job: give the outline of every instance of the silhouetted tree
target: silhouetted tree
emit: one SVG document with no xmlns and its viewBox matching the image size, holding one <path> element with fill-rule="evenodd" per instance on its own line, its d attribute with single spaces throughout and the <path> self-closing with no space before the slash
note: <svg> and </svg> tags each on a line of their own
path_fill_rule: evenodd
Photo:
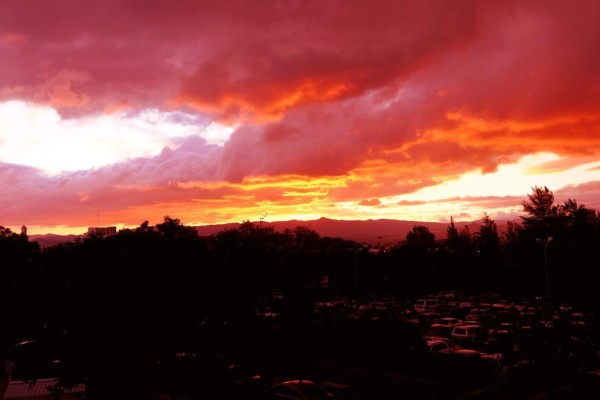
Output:
<svg viewBox="0 0 600 400">
<path fill-rule="evenodd" d="M 519 233 L 521 229 L 519 224 L 508 220 L 507 224 L 506 231 L 502 234 L 501 241 L 502 248 L 506 256 L 511 259 L 515 257 L 520 245 Z"/>
<path fill-rule="evenodd" d="M 559 208 L 559 212 L 566 231 L 572 238 L 580 242 L 587 242 L 593 237 L 593 233 L 596 226 L 596 216 L 594 211 L 589 209 L 582 204 L 578 204 L 576 200 L 572 199 L 567 199 Z"/>
<path fill-rule="evenodd" d="M 313 251 L 318 250 L 320 238 L 319 234 L 315 231 L 307 227 L 303 226 L 298 226 L 293 229 L 284 231 L 284 233 L 291 235 L 293 238 L 296 249 L 304 251 L 304 250 Z"/>
<path fill-rule="evenodd" d="M 468 226 L 466 226 L 459 232 L 455 226 L 454 220 L 452 216 L 450 223 L 447 229 L 447 244 L 449 251 L 453 254 L 458 257 L 464 257 L 471 249 L 472 245 L 472 241 Z"/>
<path fill-rule="evenodd" d="M 456 229 L 453 217 L 451 217 L 450 223 L 448 227 L 447 228 L 447 241 L 449 245 L 456 244 L 459 240 L 459 234 L 457 229 Z"/>
<path fill-rule="evenodd" d="M 185 239 L 193 238 L 198 236 L 197 230 L 195 228 L 183 225 L 180 220 L 176 218 L 172 218 L 169 216 L 165 216 L 162 223 L 155 225 L 158 232 L 168 238 L 173 239 Z M 147 221 L 139 228 L 143 230 L 147 230 Z"/>
<path fill-rule="evenodd" d="M 546 221 L 550 217 L 555 217 L 557 209 L 554 205 L 554 195 L 545 185 L 544 187 L 534 186 L 532 189 L 532 193 L 527 195 L 529 200 L 530 201 L 522 201 L 523 210 L 527 215 L 521 217 L 523 220 L 525 225 L 535 224 Z"/>
<path fill-rule="evenodd" d="M 153 227 L 151 226 L 149 226 L 149 224 L 148 220 L 145 220 L 139 227 L 135 228 L 135 232 L 138 233 L 148 233 L 153 231 Z"/>
<path fill-rule="evenodd" d="M 531 194 L 528 194 L 528 201 L 524 200 L 521 204 L 526 215 L 521 216 L 523 223 L 524 233 L 528 234 L 529 239 L 533 239 L 550 236 L 556 236 L 559 225 L 559 207 L 554 204 L 554 194 L 545 185 L 544 187 L 534 186 Z"/>
<path fill-rule="evenodd" d="M 494 220 L 486 213 L 483 218 L 478 232 L 477 239 L 478 247 L 482 257 L 489 262 L 490 258 L 498 255 L 500 248 L 500 242 L 496 224 Z"/>
<path fill-rule="evenodd" d="M 408 245 L 431 246 L 435 243 L 435 235 L 430 231 L 428 227 L 421 225 L 414 225 L 412 230 L 408 232 L 406 237 L 406 241 Z"/>
</svg>

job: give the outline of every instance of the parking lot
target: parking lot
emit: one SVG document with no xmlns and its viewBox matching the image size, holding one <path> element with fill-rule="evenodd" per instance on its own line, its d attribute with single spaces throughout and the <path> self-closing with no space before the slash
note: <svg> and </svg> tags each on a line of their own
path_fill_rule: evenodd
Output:
<svg viewBox="0 0 600 400">
<path fill-rule="evenodd" d="M 585 398 L 585 393 L 600 389 L 599 328 L 597 317 L 592 312 L 566 304 L 548 305 L 543 299 L 510 297 L 495 293 L 466 294 L 453 291 L 426 293 L 406 298 L 390 296 L 351 297 L 321 293 L 315 295 L 312 311 L 303 322 L 285 320 L 281 311 L 285 304 L 285 297 L 278 292 L 265 297 L 257 308 L 255 321 L 242 329 L 218 322 L 208 321 L 196 330 L 197 338 L 204 338 L 198 343 L 209 343 L 217 337 L 222 345 L 179 349 L 173 353 L 156 354 L 145 373 L 156 399 L 197 398 L 208 395 L 216 399 L 270 399 L 277 384 L 288 381 L 307 380 L 320 384 L 338 398 L 352 400 L 401 398 L 432 399 Z M 27 356 L 38 362 L 44 359 L 35 354 L 37 343 L 25 342 L 18 345 L 32 353 Z M 36 372 L 44 365 L 30 364 Z M 16 359 L 21 368 L 28 363 Z"/>
<path fill-rule="evenodd" d="M 411 398 L 513 398 L 519 395 L 543 398 L 561 398 L 597 385 L 599 323 L 593 313 L 565 304 L 548 305 L 543 299 L 507 297 L 497 293 L 465 294 L 452 291 L 421 295 L 408 299 L 399 299 L 392 296 L 363 298 L 333 297 L 317 301 L 313 320 L 300 338 L 293 335 L 298 351 L 292 346 L 286 349 L 287 369 L 281 369 L 283 378 L 303 377 L 321 381 L 334 380 L 355 387 L 355 398 L 387 398 L 391 392 L 399 395 L 411 393 Z M 267 313 L 262 314 L 265 322 L 275 330 L 278 325 L 277 302 L 269 304 Z M 426 309 L 422 307 L 424 298 L 428 300 Z"/>
</svg>

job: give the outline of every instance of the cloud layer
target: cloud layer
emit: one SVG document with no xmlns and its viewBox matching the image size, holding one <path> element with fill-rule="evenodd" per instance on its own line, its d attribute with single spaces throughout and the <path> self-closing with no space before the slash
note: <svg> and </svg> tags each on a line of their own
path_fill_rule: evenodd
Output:
<svg viewBox="0 0 600 400">
<path fill-rule="evenodd" d="M 148 152 L 136 152 L 142 144 L 124 139 L 113 151 L 124 155 L 91 168 L 49 176 L 26 165 L 41 166 L 5 156 L 8 140 L 7 118 L 0 117 L 0 224 L 91 226 L 100 210 L 111 224 L 135 224 L 170 213 L 190 222 L 237 221 L 262 215 L 354 217 L 403 216 L 403 208 L 423 218 L 438 218 L 454 209 L 419 214 L 418 199 L 405 197 L 461 179 L 468 173 L 485 174 L 509 196 L 525 196 L 529 187 L 557 175 L 555 189 L 585 196 L 593 204 L 600 200 L 597 181 L 568 181 L 564 171 L 596 167 L 600 146 L 600 4 L 594 1 L 493 1 L 358 2 L 194 1 L 44 1 L 34 7 L 27 1 L 7 0 L 0 5 L 0 101 L 19 101 L 56 110 L 62 123 L 84 128 L 84 122 L 105 116 L 140 116 L 149 110 L 181 116 L 200 129 L 215 121 L 237 127 L 225 143 L 210 144 L 194 129 L 185 130 L 174 142 L 170 131 Z M 538 163 L 527 188 L 515 188 L 499 170 L 533 154 L 554 154 L 552 164 Z M 506 197 L 497 202 L 472 201 L 472 217 L 486 207 L 508 213 Z M 447 199 L 486 197 L 475 186 L 466 193 L 448 193 Z M 20 151 L 32 153 L 36 144 L 28 143 Z M 57 146 L 67 146 L 55 132 Z"/>
</svg>

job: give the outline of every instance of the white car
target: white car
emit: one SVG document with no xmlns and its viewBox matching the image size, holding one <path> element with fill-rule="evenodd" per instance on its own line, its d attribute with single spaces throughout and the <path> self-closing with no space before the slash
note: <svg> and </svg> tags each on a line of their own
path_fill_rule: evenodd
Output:
<svg viewBox="0 0 600 400">
<path fill-rule="evenodd" d="M 483 326 L 476 324 L 464 324 L 455 327 L 452 332 L 451 336 L 452 340 L 456 340 L 458 342 L 474 342 L 482 337 L 483 333 Z"/>
<path fill-rule="evenodd" d="M 429 312 L 434 311 L 438 308 L 439 304 L 438 300 L 433 298 L 428 298 L 424 299 L 420 299 L 416 300 L 414 304 L 414 308 L 415 312 Z"/>
</svg>

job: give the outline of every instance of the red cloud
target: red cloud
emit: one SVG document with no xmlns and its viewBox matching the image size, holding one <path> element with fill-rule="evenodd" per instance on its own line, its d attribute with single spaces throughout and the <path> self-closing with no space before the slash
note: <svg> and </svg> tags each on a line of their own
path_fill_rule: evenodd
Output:
<svg viewBox="0 0 600 400">
<path fill-rule="evenodd" d="M 33 13 L 28 2 L 10 0 L 0 3 L 3 73 L 0 77 L 0 97 L 19 97 L 55 105 L 64 112 L 111 109 L 124 103 L 132 107 L 172 107 L 181 102 L 227 118 L 280 117 L 290 109 L 317 102 L 331 102 L 361 96 L 378 89 L 397 88 L 412 80 L 419 96 L 427 95 L 436 111 L 465 110 L 495 118 L 538 118 L 563 114 L 596 114 L 600 87 L 597 76 L 600 65 L 598 25 L 599 7 L 594 1 L 574 5 L 560 1 L 528 2 L 507 1 L 483 4 L 473 1 L 401 2 L 392 1 L 358 2 L 303 2 L 296 6 L 267 0 L 258 7 L 254 1 L 224 2 L 147 2 L 106 0 L 101 2 L 43 1 Z"/>
<path fill-rule="evenodd" d="M 597 159 L 600 151 L 600 8 L 598 2 L 520 1 L 479 2 L 473 1 L 400 2 L 308 1 L 285 6 L 275 1 L 203 2 L 50 0 L 38 3 L 33 13 L 30 2 L 7 0 L 0 3 L 0 99 L 22 99 L 54 105 L 65 116 L 125 108 L 182 108 L 242 124 L 221 149 L 192 137 L 176 150 L 165 150 L 154 158 L 136 160 L 96 170 L 45 178 L 33 170 L 5 164 L 0 165 L 0 199 L 10 214 L 56 223 L 51 214 L 64 213 L 72 222 L 96 214 L 96 209 L 131 210 L 137 207 L 171 207 L 193 201 L 237 198 L 241 202 L 281 200 L 284 190 L 273 188 L 252 192 L 234 185 L 262 176 L 334 177 L 345 180 L 345 184 L 325 189 L 331 201 L 358 201 L 414 191 L 476 169 L 489 172 L 530 152 L 548 151 Z M 177 183 L 214 182 L 215 186 L 184 188 Z"/>
<path fill-rule="evenodd" d="M 17 96 L 60 106 L 65 113 L 75 109 L 102 110 L 124 102 L 133 107 L 165 107 L 177 99 L 201 109 L 220 114 L 238 114 L 244 112 L 268 116 L 280 115 L 290 108 L 314 102 L 338 100 L 362 94 L 371 89 L 382 87 L 420 67 L 430 59 L 469 38 L 476 22 L 474 9 L 464 2 L 456 13 L 454 1 L 441 1 L 434 7 L 419 2 L 400 6 L 390 0 L 369 4 L 346 2 L 304 2 L 298 6 L 283 7 L 279 2 L 262 2 L 258 8 L 254 1 L 226 2 L 179 2 L 155 1 L 148 3 L 109 0 L 83 4 L 78 1 L 45 1 L 32 12 L 30 4 L 9 0 L 1 4 L 3 48 L 5 68 L 0 83 L 4 96 Z M 65 71 L 86 75 L 85 81 L 65 75 Z M 89 98 L 89 102 L 73 101 L 73 97 L 82 99 Z M 59 89 L 56 94 L 50 87 L 54 83 Z"/>
</svg>

